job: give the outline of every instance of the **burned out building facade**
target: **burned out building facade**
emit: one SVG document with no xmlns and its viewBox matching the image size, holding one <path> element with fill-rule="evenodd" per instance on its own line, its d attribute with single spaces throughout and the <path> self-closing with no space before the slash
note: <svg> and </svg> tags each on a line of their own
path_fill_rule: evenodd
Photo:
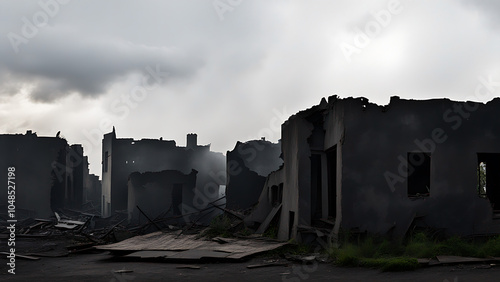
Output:
<svg viewBox="0 0 500 282">
<path fill-rule="evenodd" d="M 143 193 L 150 193 L 150 201 L 163 200 L 166 210 L 171 203 L 183 204 L 187 211 L 199 210 L 209 205 L 209 203 L 219 198 L 221 185 L 225 185 L 226 180 L 225 169 L 225 159 L 223 154 L 210 151 L 210 145 L 201 146 L 197 144 L 197 134 L 187 134 L 187 143 L 185 147 L 177 146 L 175 140 L 147 139 L 136 140 L 129 138 L 116 138 L 114 127 L 112 132 L 104 135 L 102 151 L 103 162 L 102 171 L 102 213 L 105 218 L 117 211 L 127 211 L 130 217 L 134 218 L 133 208 L 129 210 L 129 195 L 134 195 L 134 199 L 130 199 L 131 207 L 138 201 L 143 205 L 147 202 L 146 198 L 137 195 L 141 190 L 139 183 L 145 183 L 157 187 Z M 191 175 L 192 170 L 196 170 L 195 187 L 190 187 L 190 181 L 158 180 L 158 175 L 162 175 L 166 171 L 176 171 L 185 175 Z M 174 181 L 164 187 L 165 191 L 161 192 L 159 186 L 166 181 Z M 179 185 L 190 191 L 178 193 Z M 155 195 L 163 195 L 167 198 L 153 199 Z M 173 193 L 181 198 L 175 199 L 170 199 Z M 141 173 L 140 177 L 134 173 Z M 169 187 L 170 184 L 178 188 Z M 154 217 L 158 214 L 150 214 Z M 143 174 L 149 172 L 154 174 Z"/>
<path fill-rule="evenodd" d="M 87 159 L 83 154 L 83 149 L 81 145 L 69 145 L 65 139 L 58 136 L 54 137 L 41 137 L 29 130 L 24 134 L 8 134 L 0 135 L 0 146 L 1 154 L 0 163 L 5 172 L 8 167 L 13 167 L 15 171 L 15 181 L 16 209 L 18 217 L 36 217 L 49 218 L 56 210 L 64 208 L 82 209 L 84 191 L 89 177 Z M 1 176 L 2 181 L 7 182 L 7 174 Z M 3 194 L 7 200 L 7 189 L 3 189 Z"/>
<path fill-rule="evenodd" d="M 342 99 L 332 96 L 327 101 L 323 99 L 320 104 L 291 116 L 282 126 L 282 147 L 283 167 L 269 175 L 259 200 L 259 204 L 248 220 L 263 223 L 274 208 L 279 207 L 279 225 L 278 238 L 284 240 L 291 238 L 301 239 L 301 231 L 315 225 L 319 221 L 331 223 L 330 239 L 335 238 L 340 229 L 397 236 L 403 236 L 410 227 L 434 228 L 448 234 L 464 235 L 500 233 L 500 185 L 498 168 L 500 163 L 500 119 L 496 114 L 500 106 L 500 99 L 496 98 L 488 103 L 458 102 L 442 99 L 416 101 L 392 97 L 389 105 L 381 106 L 371 103 L 365 98 L 350 98 Z"/>
</svg>

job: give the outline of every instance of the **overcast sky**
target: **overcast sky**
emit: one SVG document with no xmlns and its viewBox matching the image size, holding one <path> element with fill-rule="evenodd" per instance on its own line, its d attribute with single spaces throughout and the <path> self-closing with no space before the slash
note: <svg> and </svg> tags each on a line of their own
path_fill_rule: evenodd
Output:
<svg viewBox="0 0 500 282">
<path fill-rule="evenodd" d="M 273 142 L 279 139 L 279 124 L 290 115 L 319 103 L 321 98 L 336 94 L 342 97 L 363 96 L 378 104 L 387 104 L 391 96 L 419 99 L 447 97 L 456 100 L 475 100 L 484 102 L 500 94 L 496 89 L 487 97 L 473 96 L 482 79 L 490 81 L 490 89 L 500 86 L 500 43 L 500 1 L 489 0 L 423 1 L 376 1 L 220 0 L 122 1 L 72 0 L 11 1 L 1 0 L 0 5 L 0 133 L 25 133 L 29 128 L 41 136 L 55 136 L 58 131 L 72 144 L 81 142 L 90 158 L 92 173 L 101 174 L 101 138 L 115 125 L 118 138 L 161 138 L 175 141 L 184 147 L 187 133 L 196 132 L 200 144 L 212 143 L 212 150 L 224 153 L 233 148 L 236 142 L 265 137 Z"/>
</svg>

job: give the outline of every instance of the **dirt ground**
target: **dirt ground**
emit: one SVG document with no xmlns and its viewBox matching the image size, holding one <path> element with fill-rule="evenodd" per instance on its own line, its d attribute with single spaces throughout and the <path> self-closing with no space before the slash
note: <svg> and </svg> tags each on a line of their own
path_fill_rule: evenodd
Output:
<svg viewBox="0 0 500 282">
<path fill-rule="evenodd" d="M 177 267 L 188 264 L 184 262 L 174 263 L 115 260 L 108 252 L 101 253 L 81 254 L 54 258 L 42 258 L 36 261 L 25 260 L 18 258 L 16 262 L 16 275 L 7 274 L 6 260 L 4 257 L 0 273 L 0 281 L 155 281 L 307 281 L 437 281 L 441 282 L 472 281 L 499 281 L 500 273 L 500 267 L 485 268 L 481 265 L 436 266 L 409 272 L 389 273 L 373 269 L 359 268 L 347 268 L 337 267 L 330 263 L 317 263 L 310 265 L 289 262 L 289 266 L 275 266 L 262 268 L 248 269 L 248 265 L 263 263 L 267 259 L 261 256 L 238 262 L 193 262 L 188 265 L 201 267 L 197 269 L 181 269 Z M 119 270 L 127 270 L 132 272 L 122 273 L 115 273 Z"/>
</svg>

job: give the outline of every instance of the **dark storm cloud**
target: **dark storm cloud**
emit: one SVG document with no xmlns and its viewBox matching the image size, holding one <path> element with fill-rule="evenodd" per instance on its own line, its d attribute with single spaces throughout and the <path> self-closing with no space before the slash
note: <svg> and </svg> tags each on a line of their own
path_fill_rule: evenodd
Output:
<svg viewBox="0 0 500 282">
<path fill-rule="evenodd" d="M 152 47 L 135 44 L 117 39 L 109 39 L 86 37 L 82 38 L 67 31 L 42 35 L 26 45 L 19 56 L 8 54 L 12 50 L 4 49 L 0 51 L 5 59 L 0 65 L 1 71 L 10 73 L 2 77 L 16 77 L 17 81 L 35 85 L 31 94 L 33 99 L 48 102 L 75 92 L 85 96 L 96 96 L 104 93 L 111 84 L 118 82 L 133 73 L 144 73 L 147 67 L 154 69 L 158 68 L 163 72 L 168 72 L 170 77 L 174 78 L 191 76 L 202 64 L 201 60 L 178 49 L 172 48 Z M 1 84 L 9 81 L 0 81 Z"/>
</svg>

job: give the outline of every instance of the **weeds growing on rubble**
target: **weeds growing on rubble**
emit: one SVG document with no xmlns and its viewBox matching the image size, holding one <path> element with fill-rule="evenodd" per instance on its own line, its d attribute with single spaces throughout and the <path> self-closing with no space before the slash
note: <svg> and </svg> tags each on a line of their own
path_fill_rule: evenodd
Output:
<svg viewBox="0 0 500 282">
<path fill-rule="evenodd" d="M 500 256 L 500 236 L 494 237 L 487 240 L 477 240 L 461 238 L 456 236 L 444 239 L 433 238 L 424 232 L 420 232 L 414 234 L 405 240 L 397 241 L 392 241 L 374 236 L 356 241 L 345 239 L 340 248 L 330 248 L 327 252 L 337 265 L 344 266 L 360 266 L 380 268 L 384 271 L 398 271 L 413 270 L 419 267 L 417 258 L 432 258 L 439 255 L 446 255 L 476 257 L 487 257 Z"/>
</svg>

